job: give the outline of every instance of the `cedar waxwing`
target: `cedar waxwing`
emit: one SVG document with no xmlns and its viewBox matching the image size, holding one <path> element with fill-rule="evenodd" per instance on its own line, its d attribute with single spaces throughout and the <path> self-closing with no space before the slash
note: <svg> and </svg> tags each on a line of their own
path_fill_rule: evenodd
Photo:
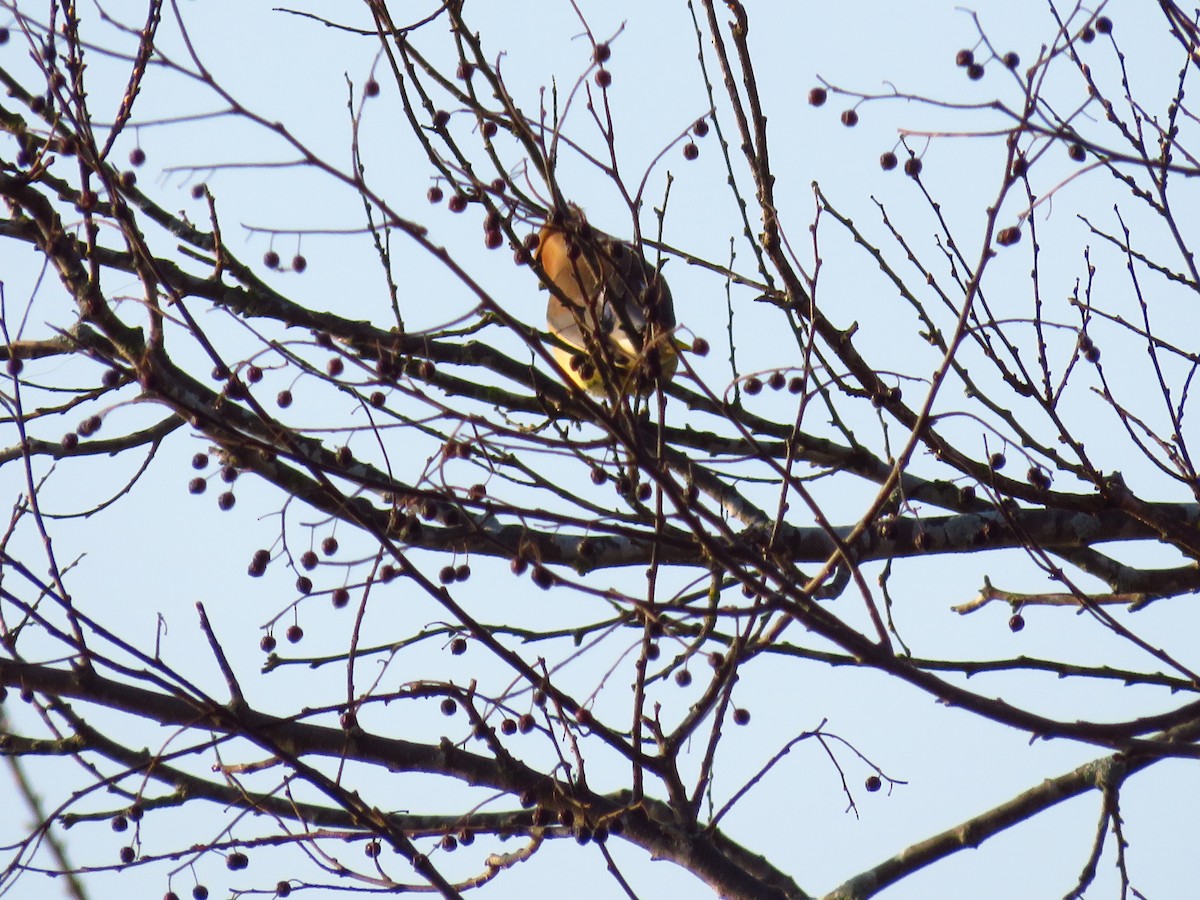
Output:
<svg viewBox="0 0 1200 900">
<path fill-rule="evenodd" d="M 612 389 L 619 395 L 652 393 L 656 374 L 664 385 L 677 369 L 679 347 L 672 334 L 676 323 L 670 289 L 656 268 L 649 264 L 634 246 L 605 234 L 590 226 L 574 211 L 563 221 L 548 222 L 541 230 L 535 256 L 557 291 L 551 291 L 547 312 L 548 330 L 562 343 L 552 346 L 555 359 L 576 385 L 601 396 Z"/>
</svg>

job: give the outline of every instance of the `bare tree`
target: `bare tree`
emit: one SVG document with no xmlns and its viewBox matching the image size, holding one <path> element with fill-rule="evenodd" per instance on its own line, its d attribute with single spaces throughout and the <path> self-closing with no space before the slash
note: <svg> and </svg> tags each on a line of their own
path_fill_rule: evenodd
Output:
<svg viewBox="0 0 1200 900">
<path fill-rule="evenodd" d="M 1196 117 L 1186 98 L 1200 63 L 1195 18 L 1170 1 L 1127 3 L 1140 28 L 1128 47 L 1105 9 L 1036 4 L 1024 56 L 996 43 L 984 18 L 934 94 L 860 91 L 850 66 L 797 91 L 797 62 L 756 55 L 758 20 L 736 0 L 682 6 L 688 28 L 654 38 L 695 48 L 693 111 L 648 77 L 635 94 L 618 93 L 627 33 L 578 8 L 571 75 L 545 72 L 479 23 L 498 10 L 450 0 L 421 17 L 381 0 L 329 12 L 273 11 L 312 43 L 293 50 L 314 66 L 350 47 L 343 121 L 306 122 L 302 83 L 269 84 L 280 111 L 244 99 L 261 86 L 228 79 L 187 6 L 151 0 L 136 23 L 102 6 L 5 0 L 0 103 L 0 298 L 6 371 L 0 479 L 13 510 L 0 540 L 0 682 L 9 692 L 0 744 L 33 819 L 9 818 L 0 891 L 45 890 L 44 873 L 81 898 L 113 872 L 141 872 L 171 897 L 226 884 L 232 893 L 501 891 L 542 867 L 541 891 L 574 890 L 589 865 L 609 878 L 586 896 L 662 896 L 647 861 L 665 859 L 724 898 L 867 897 L 1043 820 L 1068 799 L 1091 797 L 1044 896 L 1185 883 L 1186 859 L 1135 867 L 1140 822 L 1121 803 L 1143 772 L 1197 757 L 1200 728 L 1192 595 L 1200 585 L 1200 491 L 1187 422 L 1196 368 Z M 861 152 L 867 117 L 905 116 L 872 170 L 909 199 L 900 206 L 796 172 L 777 124 L 789 114 L 830 123 L 837 105 L 847 154 Z M 819 861 L 779 850 L 780 834 L 811 835 L 902 802 L 934 803 L 954 793 L 952 828 L 909 817 L 827 885 Z M 1012 740 L 1014 781 L 995 802 L 984 759 L 967 787 L 908 777 L 892 746 L 913 731 L 934 769 L 968 753 L 974 728 Z M 623 142 L 638 109 L 654 109 L 670 135 L 634 165 Z M 1159 780 L 1137 798 L 1146 819 L 1171 821 L 1178 789 Z M 254 219 L 262 195 L 306 205 L 306 223 Z M 841 802 L 807 803 L 788 787 L 801 779 L 841 793 Z M 1043 640 L 1038 653 L 1012 649 L 1029 616 Z M 947 611 L 937 585 L 980 584 Z M 876 730 L 843 726 L 849 707 L 883 722 Z M 644 324 L 615 302 L 620 296 L 649 306 Z M 219 164 L 193 154 L 199 139 L 216 141 Z M 223 12 L 227 39 L 251 13 Z M 545 303 L 559 303 L 559 327 L 545 330 Z M 1053 739 L 1053 769 L 1033 750 Z"/>
</svg>

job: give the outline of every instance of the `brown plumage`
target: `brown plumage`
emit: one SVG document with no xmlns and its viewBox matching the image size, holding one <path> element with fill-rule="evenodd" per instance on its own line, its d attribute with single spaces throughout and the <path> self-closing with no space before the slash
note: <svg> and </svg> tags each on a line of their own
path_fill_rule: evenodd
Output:
<svg viewBox="0 0 1200 900">
<path fill-rule="evenodd" d="M 564 221 L 549 222 L 541 230 L 535 256 L 557 291 L 551 291 L 547 312 L 548 330 L 565 345 L 552 348 L 556 359 L 575 384 L 595 394 L 647 394 L 654 390 L 656 375 L 663 385 L 671 379 L 678 365 L 678 348 L 672 333 L 676 325 L 671 291 L 659 272 L 632 245 L 597 231 L 575 213 Z"/>
</svg>

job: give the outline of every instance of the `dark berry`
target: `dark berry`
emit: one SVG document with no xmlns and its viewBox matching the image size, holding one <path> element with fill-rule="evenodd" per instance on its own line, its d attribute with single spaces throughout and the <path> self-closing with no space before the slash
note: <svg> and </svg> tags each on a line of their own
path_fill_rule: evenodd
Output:
<svg viewBox="0 0 1200 900">
<path fill-rule="evenodd" d="M 548 590 L 555 584 L 555 576 L 550 570 L 540 565 L 534 567 L 531 578 L 538 587 L 544 590 Z"/>
<path fill-rule="evenodd" d="M 268 552 L 264 550 L 259 550 L 254 555 L 248 567 L 247 572 L 250 577 L 260 577 L 264 575 L 270 560 L 270 556 Z"/>
</svg>

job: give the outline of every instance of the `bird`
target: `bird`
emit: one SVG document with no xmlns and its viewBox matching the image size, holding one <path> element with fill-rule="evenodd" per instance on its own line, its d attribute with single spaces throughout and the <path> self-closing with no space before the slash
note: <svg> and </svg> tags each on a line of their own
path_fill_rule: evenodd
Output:
<svg viewBox="0 0 1200 900">
<path fill-rule="evenodd" d="M 556 361 L 574 385 L 598 396 L 646 396 L 671 380 L 678 366 L 678 351 L 685 346 L 674 338 L 676 322 L 671 290 L 657 268 L 648 263 L 637 247 L 590 226 L 576 207 L 550 218 L 539 231 L 535 258 L 552 287 L 547 310 L 547 328 L 557 340 L 552 349 Z"/>
</svg>

